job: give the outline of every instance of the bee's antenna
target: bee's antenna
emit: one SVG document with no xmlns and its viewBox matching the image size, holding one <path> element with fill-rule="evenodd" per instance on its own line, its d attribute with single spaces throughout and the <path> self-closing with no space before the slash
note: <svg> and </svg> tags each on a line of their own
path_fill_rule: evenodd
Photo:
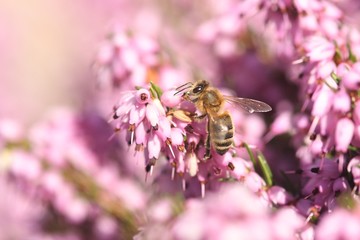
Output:
<svg viewBox="0 0 360 240">
<path fill-rule="evenodd" d="M 174 94 L 174 96 L 184 91 L 185 90 L 190 88 L 191 86 L 184 88 L 178 91 Z"/>
<path fill-rule="evenodd" d="M 191 88 L 193 83 L 192 82 L 188 82 L 176 88 L 176 90 L 178 90 L 174 95 L 174 96 L 182 92 L 187 89 Z"/>
<path fill-rule="evenodd" d="M 178 90 L 187 85 L 191 84 L 192 86 L 192 82 L 188 82 L 176 88 L 176 90 Z"/>
</svg>

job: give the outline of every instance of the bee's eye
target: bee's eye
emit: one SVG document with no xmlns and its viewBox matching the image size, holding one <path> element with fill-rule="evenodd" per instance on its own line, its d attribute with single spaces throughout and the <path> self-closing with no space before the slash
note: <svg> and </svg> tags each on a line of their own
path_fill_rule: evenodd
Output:
<svg viewBox="0 0 360 240">
<path fill-rule="evenodd" d="M 201 92 L 203 88 L 202 86 L 199 86 L 193 89 L 193 93 L 196 93 L 194 94 Z"/>
</svg>

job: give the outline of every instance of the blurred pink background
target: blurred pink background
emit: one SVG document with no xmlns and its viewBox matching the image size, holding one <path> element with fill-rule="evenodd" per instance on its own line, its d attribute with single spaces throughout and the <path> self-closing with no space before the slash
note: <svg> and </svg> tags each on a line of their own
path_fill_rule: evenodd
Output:
<svg viewBox="0 0 360 240">
<path fill-rule="evenodd" d="M 0 57 L 0 95 L 2 100 L 0 104 L 0 117 L 6 116 L 21 118 L 25 122 L 32 122 L 41 117 L 46 110 L 55 105 L 68 105 L 77 106 L 81 105 L 81 97 L 86 91 L 83 86 L 92 86 L 91 62 L 99 42 L 110 27 L 117 21 L 127 19 L 131 11 L 127 7 L 123 1 L 108 0 L 105 5 L 101 0 L 86 1 L 82 0 L 78 1 L 50 1 L 42 0 L 32 1 L 10 0 L 0 0 Z M 88 81 L 87 85 L 78 81 Z M 137 5 L 131 4 L 131 8 Z"/>
</svg>

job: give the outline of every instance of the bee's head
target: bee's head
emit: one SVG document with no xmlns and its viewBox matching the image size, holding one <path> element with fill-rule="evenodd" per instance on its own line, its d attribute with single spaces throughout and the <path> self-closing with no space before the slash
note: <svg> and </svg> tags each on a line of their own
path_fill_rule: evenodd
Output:
<svg viewBox="0 0 360 240">
<path fill-rule="evenodd" d="M 196 101 L 203 92 L 209 85 L 210 84 L 206 81 L 204 80 L 200 80 L 196 82 L 195 82 L 189 90 L 190 91 L 185 92 L 184 94 L 184 98 L 191 101 Z"/>
<path fill-rule="evenodd" d="M 198 98 L 209 85 L 210 84 L 206 81 L 204 80 L 200 80 L 194 83 L 189 82 L 177 88 L 178 92 L 176 94 L 181 93 L 179 92 L 184 92 L 183 94 L 183 97 L 187 100 L 192 101 L 196 101 Z M 188 88 L 189 90 L 185 92 L 184 91 L 185 90 L 187 90 Z"/>
</svg>

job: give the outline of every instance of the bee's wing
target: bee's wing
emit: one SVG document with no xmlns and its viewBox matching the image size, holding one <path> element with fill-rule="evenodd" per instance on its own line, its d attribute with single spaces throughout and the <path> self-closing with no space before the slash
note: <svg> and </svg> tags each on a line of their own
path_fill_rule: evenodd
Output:
<svg viewBox="0 0 360 240">
<path fill-rule="evenodd" d="M 263 102 L 257 100 L 246 98 L 241 98 L 230 96 L 224 96 L 225 100 L 231 104 L 244 110 L 250 113 L 257 112 L 267 112 L 272 110 L 272 108 L 267 104 Z"/>
</svg>

